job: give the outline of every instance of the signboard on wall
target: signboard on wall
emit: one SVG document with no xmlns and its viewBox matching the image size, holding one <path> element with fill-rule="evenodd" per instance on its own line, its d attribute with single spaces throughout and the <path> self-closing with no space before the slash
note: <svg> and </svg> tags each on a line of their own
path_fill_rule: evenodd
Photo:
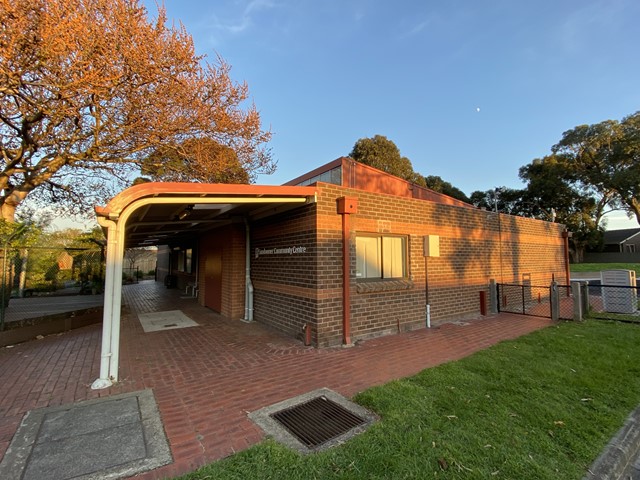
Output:
<svg viewBox="0 0 640 480">
<path fill-rule="evenodd" d="M 256 248 L 254 258 L 259 258 L 260 256 L 273 255 L 292 255 L 305 254 L 307 251 L 307 247 L 303 246 L 289 246 L 291 247 L 273 248 Z"/>
</svg>

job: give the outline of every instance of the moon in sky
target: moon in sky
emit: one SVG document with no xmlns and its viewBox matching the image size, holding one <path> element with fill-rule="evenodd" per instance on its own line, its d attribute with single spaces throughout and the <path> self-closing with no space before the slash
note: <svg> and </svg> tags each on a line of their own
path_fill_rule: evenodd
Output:
<svg viewBox="0 0 640 480">
<path fill-rule="evenodd" d="M 477 107 L 476 110 L 478 112 L 480 112 L 480 107 Z"/>
</svg>

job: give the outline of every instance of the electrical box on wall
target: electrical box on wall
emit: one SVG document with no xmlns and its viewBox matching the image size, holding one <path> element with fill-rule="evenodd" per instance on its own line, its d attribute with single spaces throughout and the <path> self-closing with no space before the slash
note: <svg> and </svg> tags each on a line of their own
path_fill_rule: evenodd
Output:
<svg viewBox="0 0 640 480">
<path fill-rule="evenodd" d="M 337 199 L 337 214 L 353 214 L 357 213 L 358 199 L 353 197 L 342 197 Z"/>
<path fill-rule="evenodd" d="M 426 235 L 423 239 L 423 255 L 426 257 L 439 257 L 440 253 L 439 236 L 437 235 Z"/>
</svg>

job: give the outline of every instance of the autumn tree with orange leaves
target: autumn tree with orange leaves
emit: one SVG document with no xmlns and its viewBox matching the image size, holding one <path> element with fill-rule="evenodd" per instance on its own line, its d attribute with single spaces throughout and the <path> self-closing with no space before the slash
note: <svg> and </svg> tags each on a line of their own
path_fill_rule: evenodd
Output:
<svg viewBox="0 0 640 480">
<path fill-rule="evenodd" d="M 192 38 L 182 26 L 168 26 L 165 8 L 159 8 L 157 18 L 151 20 L 139 0 L 0 0 L 0 132 L 2 155 L 0 162 L 0 214 L 6 221 L 14 221 L 16 207 L 28 197 L 40 202 L 59 204 L 78 214 L 106 200 L 126 185 L 143 163 L 146 175 L 156 179 L 168 178 L 192 181 L 210 181 L 219 169 L 232 168 L 240 181 L 252 181 L 258 173 L 272 173 L 275 164 L 266 145 L 272 134 L 262 129 L 260 115 L 253 104 L 247 105 L 248 87 L 230 80 L 230 66 L 219 56 L 212 65 L 196 54 Z M 175 171 L 182 165 L 188 166 L 190 174 Z M 168 166 L 163 165 L 162 158 L 175 160 Z"/>
</svg>

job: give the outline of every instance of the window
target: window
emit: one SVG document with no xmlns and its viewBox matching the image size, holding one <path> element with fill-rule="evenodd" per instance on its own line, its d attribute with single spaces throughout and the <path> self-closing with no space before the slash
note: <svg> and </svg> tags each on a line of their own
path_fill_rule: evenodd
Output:
<svg viewBox="0 0 640 480">
<path fill-rule="evenodd" d="M 185 271 L 190 274 L 192 273 L 192 262 L 193 250 L 190 248 L 185 250 Z"/>
<path fill-rule="evenodd" d="M 339 166 L 327 171 L 326 171 L 307 179 L 300 182 L 296 185 L 305 186 L 313 184 L 317 182 L 323 182 L 338 185 L 342 185 L 342 166 Z"/>
<path fill-rule="evenodd" d="M 396 236 L 385 236 L 364 235 L 356 237 L 356 254 L 357 258 L 356 267 L 356 277 L 372 279 L 375 278 L 402 278 L 406 277 L 406 258 L 407 242 L 406 237 Z"/>
<path fill-rule="evenodd" d="M 190 274 L 192 273 L 192 266 L 193 250 L 190 248 L 178 251 L 177 262 L 177 268 L 178 272 L 184 272 Z"/>
</svg>

